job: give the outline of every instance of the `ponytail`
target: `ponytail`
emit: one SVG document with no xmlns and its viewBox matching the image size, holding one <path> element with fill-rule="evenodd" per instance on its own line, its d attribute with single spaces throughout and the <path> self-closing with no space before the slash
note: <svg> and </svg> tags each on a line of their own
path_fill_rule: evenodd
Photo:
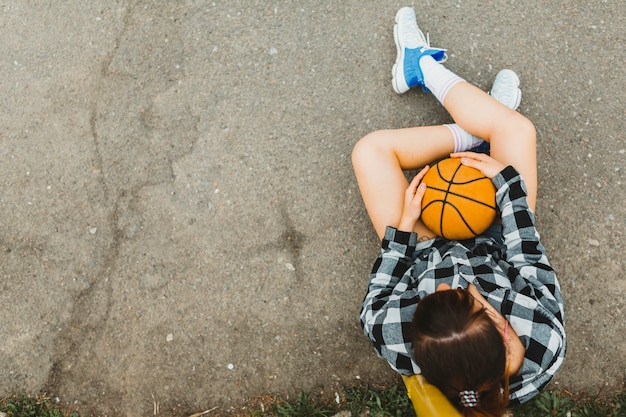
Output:
<svg viewBox="0 0 626 417">
<path fill-rule="evenodd" d="M 476 309 L 474 299 L 467 291 L 461 290 L 440 291 L 423 298 L 417 305 L 413 321 L 414 330 L 413 345 L 414 357 L 421 370 L 424 377 L 441 391 L 464 417 L 499 417 L 503 415 L 508 401 L 508 367 L 506 361 L 506 351 L 502 337 L 484 309 Z"/>
</svg>

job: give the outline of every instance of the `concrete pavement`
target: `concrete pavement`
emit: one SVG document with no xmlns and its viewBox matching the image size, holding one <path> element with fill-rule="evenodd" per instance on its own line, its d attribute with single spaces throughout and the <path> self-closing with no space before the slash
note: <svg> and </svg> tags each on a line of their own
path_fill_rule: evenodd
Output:
<svg viewBox="0 0 626 417">
<path fill-rule="evenodd" d="M 0 209 L 0 396 L 23 390 L 57 395 L 62 402 L 92 415 L 125 416 L 152 415 L 158 402 L 160 415 L 186 415 L 216 406 L 225 411 L 258 394 L 321 391 L 331 395 L 341 387 L 358 382 L 395 381 L 397 377 L 376 357 L 357 320 L 369 270 L 379 248 L 360 199 L 350 164 L 350 151 L 360 136 L 377 129 L 449 122 L 449 118 L 433 98 L 417 90 L 398 97 L 390 86 L 390 69 L 396 54 L 391 30 L 396 9 L 407 4 L 419 10 L 418 21 L 435 45 L 449 48 L 448 67 L 486 90 L 499 70 L 508 66 L 520 74 L 523 97 L 520 110 L 537 125 L 539 173 L 538 227 L 559 276 L 567 303 L 569 347 L 566 363 L 554 382 L 567 390 L 596 392 L 621 386 L 626 378 L 624 243 L 626 225 L 624 28 L 626 10 L 616 2 L 450 1 L 397 2 L 215 1 L 67 1 L 49 3 L 18 1 L 0 4 L 0 89 Z"/>
</svg>

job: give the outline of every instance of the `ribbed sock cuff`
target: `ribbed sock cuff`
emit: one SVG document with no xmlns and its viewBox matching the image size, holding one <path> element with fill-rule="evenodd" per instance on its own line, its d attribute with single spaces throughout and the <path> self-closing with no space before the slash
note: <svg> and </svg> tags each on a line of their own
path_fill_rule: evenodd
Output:
<svg viewBox="0 0 626 417">
<path fill-rule="evenodd" d="M 472 149 L 479 145 L 483 140 L 475 137 L 468 132 L 463 129 L 457 124 L 445 124 L 444 126 L 448 128 L 451 132 L 454 140 L 454 152 L 458 152 L 467 151 Z"/>
<path fill-rule="evenodd" d="M 421 58 L 419 62 L 420 68 L 422 72 L 425 86 L 432 92 L 439 102 L 443 104 L 445 97 L 451 88 L 456 84 L 465 80 L 446 68 L 431 56 L 426 55 Z"/>
</svg>

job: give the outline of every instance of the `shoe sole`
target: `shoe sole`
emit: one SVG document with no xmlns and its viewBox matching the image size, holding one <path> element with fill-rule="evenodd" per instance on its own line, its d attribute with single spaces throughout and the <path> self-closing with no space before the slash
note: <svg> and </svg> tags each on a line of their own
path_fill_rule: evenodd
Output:
<svg viewBox="0 0 626 417">
<path fill-rule="evenodd" d="M 404 78 L 404 70 L 403 66 L 404 58 L 404 47 L 400 43 L 398 32 L 398 13 L 395 19 L 396 23 L 394 25 L 394 41 L 396 45 L 397 50 L 397 54 L 396 61 L 392 68 L 392 84 L 394 91 L 398 94 L 402 94 L 408 91 L 409 89 L 405 79 L 401 86 L 399 80 L 400 77 Z"/>
</svg>

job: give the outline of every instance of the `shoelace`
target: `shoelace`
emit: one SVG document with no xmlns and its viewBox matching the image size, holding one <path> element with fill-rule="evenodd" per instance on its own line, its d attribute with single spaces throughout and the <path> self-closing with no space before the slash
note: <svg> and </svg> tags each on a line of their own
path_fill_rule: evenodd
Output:
<svg viewBox="0 0 626 417">
<path fill-rule="evenodd" d="M 447 49 L 439 48 L 432 48 L 430 45 L 429 32 L 426 33 L 425 41 L 425 45 L 423 45 L 420 49 L 421 53 L 422 52 L 429 49 L 438 49 L 444 51 L 444 58 L 438 63 L 443 63 L 447 61 L 448 56 L 447 55 Z M 419 31 L 422 33 L 422 36 L 424 39 L 423 32 Z"/>
</svg>

